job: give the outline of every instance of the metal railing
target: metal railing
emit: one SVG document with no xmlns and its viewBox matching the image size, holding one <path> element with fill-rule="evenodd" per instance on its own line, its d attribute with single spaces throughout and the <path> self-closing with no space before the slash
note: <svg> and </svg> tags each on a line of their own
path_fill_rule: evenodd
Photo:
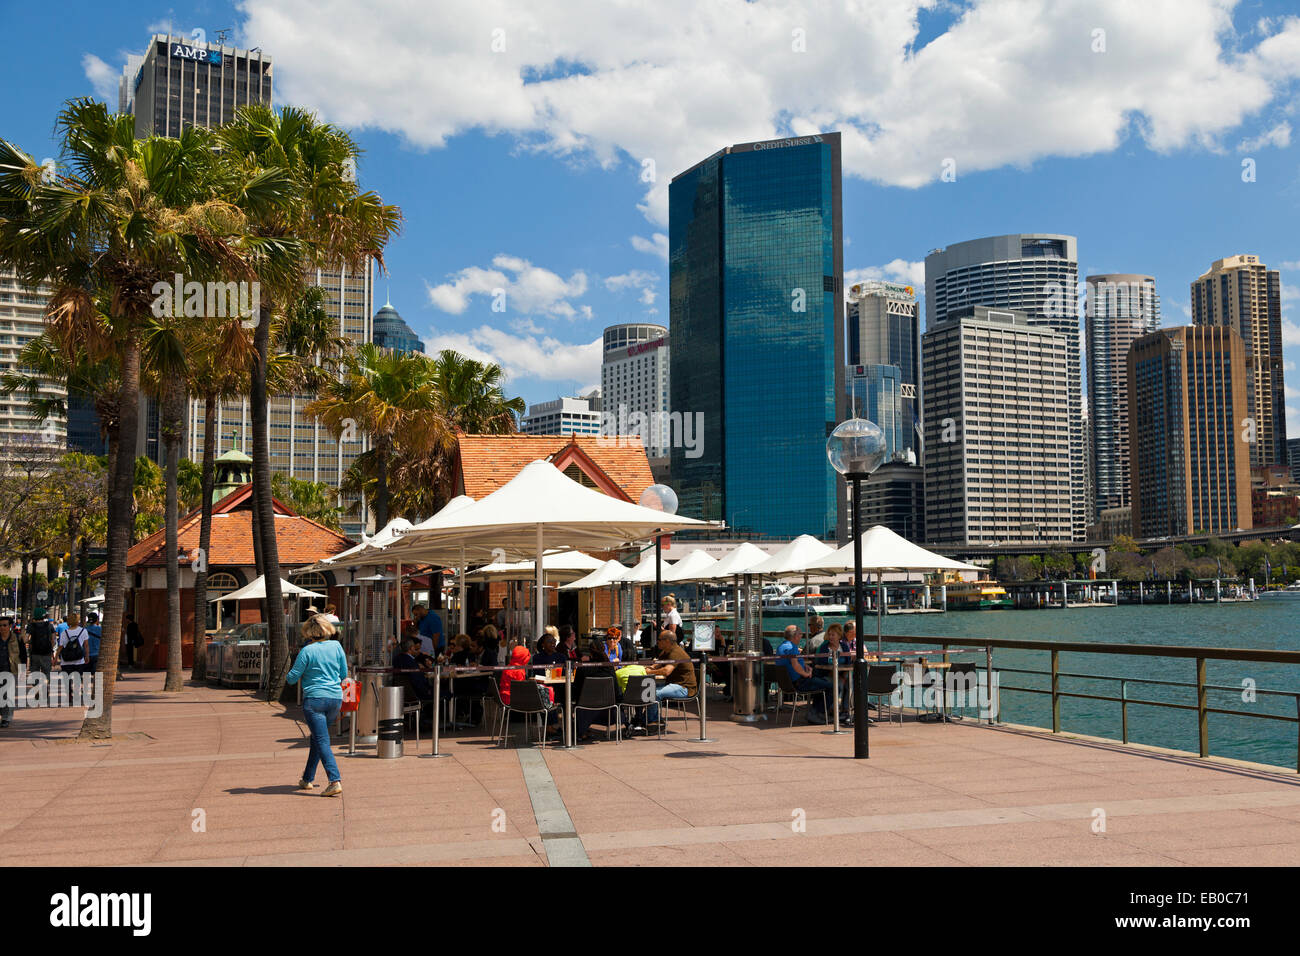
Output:
<svg viewBox="0 0 1300 956">
<path fill-rule="evenodd" d="M 885 635 L 886 644 L 916 644 L 947 649 L 976 646 L 986 649 L 990 663 L 993 649 L 1049 651 L 1050 669 L 999 667 L 998 672 L 1034 675 L 1050 678 L 1049 688 L 998 685 L 999 694 L 1010 691 L 1051 696 L 1051 733 L 1061 733 L 1061 700 L 1078 699 L 1120 704 L 1121 742 L 1129 744 L 1129 705 L 1197 712 L 1198 756 L 1210 757 L 1210 714 L 1278 721 L 1297 725 L 1296 770 L 1300 774 L 1300 692 L 1252 688 L 1253 694 L 1294 700 L 1295 715 L 1247 711 L 1209 705 L 1210 691 L 1242 693 L 1243 687 L 1208 683 L 1207 662 L 1211 660 L 1237 662 L 1300 665 L 1300 651 L 1193 646 L 1050 641 L 1000 638 L 939 638 L 909 635 Z M 1101 674 L 1072 673 L 1060 670 L 1061 652 L 1186 659 L 1195 661 L 1197 679 L 1193 682 Z M 1129 684 L 1151 685 L 1195 690 L 1194 703 L 1156 700 L 1129 696 Z M 1119 696 L 1086 693 L 1062 689 L 1061 678 L 1118 682 Z M 762 631 L 762 636 L 783 637 L 784 631 Z M 725 628 L 718 633 L 731 634 Z"/>
</svg>

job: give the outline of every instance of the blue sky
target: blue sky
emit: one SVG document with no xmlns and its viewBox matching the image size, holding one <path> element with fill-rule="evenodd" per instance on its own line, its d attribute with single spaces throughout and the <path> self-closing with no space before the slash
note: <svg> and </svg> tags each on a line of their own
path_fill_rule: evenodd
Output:
<svg viewBox="0 0 1300 956">
<path fill-rule="evenodd" d="M 40 158 L 53 154 L 52 120 L 67 97 L 114 92 L 127 53 L 141 53 L 153 30 L 229 29 L 240 46 L 259 46 L 274 59 L 276 102 L 308 106 L 352 130 L 365 150 L 361 179 L 404 210 L 406 221 L 378 287 L 432 348 L 452 347 L 503 363 L 514 391 L 535 402 L 597 383 L 600 330 L 615 321 L 667 321 L 666 190 L 672 175 L 728 143 L 822 129 L 844 130 L 846 272 L 920 282 L 926 251 L 960 240 L 1008 232 L 1061 232 L 1078 236 L 1081 272 L 1146 272 L 1156 277 L 1167 325 L 1185 323 L 1189 283 L 1219 257 L 1252 252 L 1283 273 L 1290 435 L 1300 437 L 1300 235 L 1300 155 L 1295 144 L 1300 25 L 1289 3 L 1150 0 L 1146 3 L 1027 0 L 1012 4 L 879 2 L 856 14 L 829 4 L 664 1 L 621 5 L 558 0 L 413 5 L 322 0 L 251 0 L 150 7 L 134 3 L 67 3 L 54 20 L 39 6 L 0 0 L 6 34 L 33 39 L 9 46 L 0 66 L 6 108 L 0 132 Z M 490 289 L 506 287 L 507 312 L 492 312 Z M 938 180 L 945 159 L 955 160 L 956 182 Z M 1242 181 L 1244 159 L 1254 160 L 1254 182 Z"/>
</svg>

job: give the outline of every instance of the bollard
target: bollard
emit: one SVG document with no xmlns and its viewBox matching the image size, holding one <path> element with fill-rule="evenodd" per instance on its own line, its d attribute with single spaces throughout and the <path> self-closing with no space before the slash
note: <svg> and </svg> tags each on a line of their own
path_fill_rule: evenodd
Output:
<svg viewBox="0 0 1300 956">
<path fill-rule="evenodd" d="M 404 690 L 401 686 L 388 686 L 382 688 L 379 697 L 378 743 L 377 756 L 386 759 L 401 758 L 404 752 L 402 711 Z"/>
<path fill-rule="evenodd" d="M 702 652 L 697 675 L 697 692 L 699 696 L 700 732 L 699 738 L 690 742 L 712 743 L 716 740 L 707 737 L 707 653 Z"/>
<path fill-rule="evenodd" d="M 575 748 L 572 705 L 572 693 L 573 689 L 572 676 L 573 664 L 572 660 L 565 660 L 565 690 L 566 694 L 564 719 L 565 723 L 564 732 L 564 749 L 571 749 Z"/>
<path fill-rule="evenodd" d="M 846 732 L 840 729 L 839 718 L 840 704 L 838 670 L 839 649 L 831 655 L 832 661 L 832 678 L 833 684 L 832 693 L 833 707 L 835 712 L 834 717 L 833 728 L 821 733 L 826 734 L 840 734 Z"/>
</svg>

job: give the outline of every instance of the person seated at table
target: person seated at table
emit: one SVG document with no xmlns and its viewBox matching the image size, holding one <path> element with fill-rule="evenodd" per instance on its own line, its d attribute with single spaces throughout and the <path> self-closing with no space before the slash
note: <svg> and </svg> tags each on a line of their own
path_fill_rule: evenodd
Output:
<svg viewBox="0 0 1300 956">
<path fill-rule="evenodd" d="M 510 691 L 512 682 L 529 679 L 527 668 L 529 664 L 529 654 L 526 647 L 519 645 L 512 649 L 507 669 L 501 672 L 500 686 L 501 698 L 506 704 L 510 704 Z M 546 687 L 547 692 L 553 704 L 554 700 L 554 690 L 550 687 Z"/>
<path fill-rule="evenodd" d="M 800 692 L 813 695 L 811 701 L 807 718 L 808 724 L 825 724 L 830 707 L 826 702 L 832 685 L 830 680 L 815 676 L 815 672 L 804 661 L 800 654 L 803 632 L 795 625 L 790 625 L 785 628 L 785 639 L 777 649 L 777 655 L 785 658 L 784 663 L 794 688 Z"/>
<path fill-rule="evenodd" d="M 530 662 L 534 667 L 560 667 L 565 663 L 566 657 L 557 650 L 557 639 L 548 633 L 544 633 L 538 641 L 538 649 L 533 655 Z"/>
<path fill-rule="evenodd" d="M 825 638 L 815 656 L 815 662 L 820 667 L 830 667 L 837 657 L 840 679 L 839 696 L 841 725 L 852 723 L 846 712 L 849 704 L 848 681 L 851 673 L 852 657 L 843 646 L 843 628 L 839 623 L 832 623 L 825 633 Z M 818 675 L 833 680 L 833 670 L 821 670 Z"/>
<path fill-rule="evenodd" d="M 422 702 L 431 701 L 433 697 L 433 689 L 427 676 L 428 667 L 422 665 L 419 659 L 421 641 L 417 636 L 405 639 L 403 648 L 394 655 L 393 666 L 398 673 L 395 675 L 396 683 L 408 688 Z"/>
<path fill-rule="evenodd" d="M 619 700 L 625 692 L 629 679 L 634 676 L 645 676 L 648 672 L 647 667 L 637 663 L 619 665 L 615 672 Z M 638 709 L 632 712 L 630 727 L 632 731 L 645 730 L 646 726 L 644 721 L 648 720 L 653 723 L 657 718 L 657 704 L 651 704 L 644 712 Z"/>
<path fill-rule="evenodd" d="M 813 652 L 817 652 L 826 639 L 825 624 L 824 619 L 818 615 L 813 615 L 808 620 L 809 637 L 808 646 L 809 650 Z"/>
<path fill-rule="evenodd" d="M 656 700 L 694 698 L 698 686 L 694 663 L 678 642 L 676 632 L 666 628 L 660 633 L 657 645 L 656 663 L 646 669 L 651 676 L 665 676 L 666 682 L 656 688 Z M 658 704 L 650 708 L 649 719 L 652 724 L 658 722 Z"/>
<path fill-rule="evenodd" d="M 607 629 L 603 653 L 605 660 L 616 665 L 623 663 L 624 659 L 623 647 L 621 642 L 622 632 L 620 628 L 615 625 Z"/>
<path fill-rule="evenodd" d="M 573 628 L 567 624 L 560 628 L 560 642 L 557 652 L 562 655 L 565 661 L 585 662 L 590 660 L 590 655 L 580 653 L 577 648 L 577 636 Z"/>
<path fill-rule="evenodd" d="M 478 662 L 478 655 L 473 648 L 471 638 L 466 634 L 462 633 L 456 635 L 452 640 L 452 652 L 450 658 L 450 663 L 456 666 L 469 666 Z"/>
</svg>

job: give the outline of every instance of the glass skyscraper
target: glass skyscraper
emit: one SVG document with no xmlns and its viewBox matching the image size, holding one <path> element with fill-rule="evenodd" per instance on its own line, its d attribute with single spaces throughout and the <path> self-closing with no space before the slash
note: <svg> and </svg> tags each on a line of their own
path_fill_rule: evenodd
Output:
<svg viewBox="0 0 1300 956">
<path fill-rule="evenodd" d="M 843 406 L 844 349 L 840 134 L 826 134 L 729 146 L 675 177 L 670 186 L 669 268 L 670 278 L 671 413 L 702 416 L 704 432 L 698 449 L 672 448 L 671 475 L 684 515 L 724 520 L 739 533 L 789 537 L 804 533 L 830 538 L 836 534 L 838 478 L 827 462 L 824 443 Z"/>
</svg>

